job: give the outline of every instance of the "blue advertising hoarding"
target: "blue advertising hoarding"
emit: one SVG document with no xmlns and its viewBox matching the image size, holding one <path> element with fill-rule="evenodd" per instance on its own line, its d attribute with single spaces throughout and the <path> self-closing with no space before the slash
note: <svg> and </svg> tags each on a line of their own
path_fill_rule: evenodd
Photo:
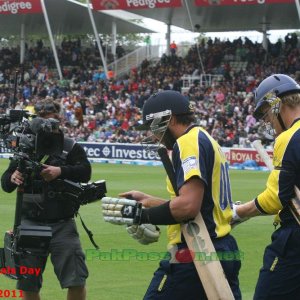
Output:
<svg viewBox="0 0 300 300">
<path fill-rule="evenodd" d="M 159 156 L 154 151 L 150 151 L 141 145 L 137 144 L 105 143 L 92 143 L 80 142 L 81 146 L 83 147 L 87 154 L 88 158 L 92 159 L 113 160 L 131 160 L 136 161 L 134 160 L 145 161 L 160 161 Z"/>
</svg>

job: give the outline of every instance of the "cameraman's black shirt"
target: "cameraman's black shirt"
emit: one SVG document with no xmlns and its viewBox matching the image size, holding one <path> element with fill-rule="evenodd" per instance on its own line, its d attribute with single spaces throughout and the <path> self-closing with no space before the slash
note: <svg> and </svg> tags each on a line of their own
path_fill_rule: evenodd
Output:
<svg viewBox="0 0 300 300">
<path fill-rule="evenodd" d="M 84 150 L 80 145 L 75 143 L 71 151 L 67 154 L 65 162 L 63 165 L 60 162 L 59 157 L 49 157 L 45 164 L 61 167 L 61 175 L 57 178 L 62 179 L 67 179 L 76 182 L 88 182 L 91 177 L 91 167 L 90 163 L 87 158 L 86 154 Z M 3 174 L 1 178 L 1 183 L 2 189 L 6 192 L 10 193 L 16 189 L 17 185 L 11 182 L 11 176 L 17 168 L 17 162 L 12 160 L 7 170 Z M 32 186 L 25 186 L 25 192 L 32 193 Z M 38 174 L 36 174 L 35 179 L 38 180 L 42 180 L 42 177 Z"/>
<path fill-rule="evenodd" d="M 36 172 L 33 174 L 26 174 L 27 178 L 24 185 L 22 212 L 22 217 L 38 221 L 53 222 L 62 219 L 73 217 L 79 209 L 79 204 L 70 199 L 59 190 L 58 191 L 55 184 L 56 179 L 48 183 L 41 177 L 40 172 Z M 48 165 L 61 167 L 61 174 L 57 179 L 66 179 L 75 182 L 88 182 L 91 177 L 91 166 L 84 150 L 80 145 L 72 142 L 72 148 L 70 148 L 60 155 L 56 156 L 51 156 L 44 162 Z M 1 180 L 2 189 L 6 192 L 13 192 L 18 186 L 11 182 L 11 176 L 18 166 L 18 161 L 12 160 L 8 168 L 2 175 Z M 65 139 L 64 149 L 67 144 L 67 140 L 71 139 Z"/>
</svg>

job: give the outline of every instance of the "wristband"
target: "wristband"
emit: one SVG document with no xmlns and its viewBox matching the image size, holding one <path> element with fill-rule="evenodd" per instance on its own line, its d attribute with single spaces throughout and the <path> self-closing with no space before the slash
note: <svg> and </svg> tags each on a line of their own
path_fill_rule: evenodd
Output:
<svg viewBox="0 0 300 300">
<path fill-rule="evenodd" d="M 178 224 L 179 222 L 175 220 L 171 212 L 170 207 L 170 201 L 167 201 L 167 202 L 161 205 L 155 207 L 144 209 L 143 208 L 140 223 L 141 224 L 149 223 L 155 225 L 167 225 Z"/>
<path fill-rule="evenodd" d="M 232 209 L 233 213 L 232 220 L 235 221 L 241 221 L 242 219 L 237 213 L 236 209 L 239 204 L 233 204 L 233 208 Z"/>
</svg>

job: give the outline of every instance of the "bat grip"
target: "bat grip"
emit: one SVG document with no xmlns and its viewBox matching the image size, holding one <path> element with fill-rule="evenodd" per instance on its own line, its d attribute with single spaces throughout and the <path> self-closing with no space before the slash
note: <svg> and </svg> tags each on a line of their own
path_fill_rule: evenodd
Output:
<svg viewBox="0 0 300 300">
<path fill-rule="evenodd" d="M 168 155 L 167 150 L 166 148 L 162 147 L 158 149 L 158 153 L 160 157 L 167 174 L 172 186 L 174 191 L 177 197 L 179 195 L 177 186 L 175 172 L 171 161 Z"/>
</svg>

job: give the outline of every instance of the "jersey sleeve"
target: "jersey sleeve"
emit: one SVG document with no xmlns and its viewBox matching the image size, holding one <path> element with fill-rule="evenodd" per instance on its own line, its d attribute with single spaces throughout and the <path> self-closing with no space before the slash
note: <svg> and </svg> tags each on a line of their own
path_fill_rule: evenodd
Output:
<svg viewBox="0 0 300 300">
<path fill-rule="evenodd" d="M 192 134 L 185 136 L 181 139 L 177 140 L 177 142 L 174 148 L 172 158 L 176 176 L 177 186 L 179 190 L 182 186 L 182 185 L 193 177 L 197 177 L 201 179 L 207 186 L 209 178 L 208 180 L 207 164 L 210 160 L 210 156 L 213 156 L 212 150 L 212 146 L 208 144 L 208 139 L 206 138 L 201 139 L 201 132 L 195 131 Z"/>
<path fill-rule="evenodd" d="M 259 194 L 255 200 L 255 203 L 258 210 L 263 214 L 269 214 L 271 215 L 276 214 L 282 209 L 282 205 L 279 199 L 278 194 L 278 183 L 279 171 L 277 170 L 273 170 L 269 176 L 267 181 L 266 188 L 261 194 Z"/>
<path fill-rule="evenodd" d="M 297 176 L 300 162 L 300 154 L 299 147 L 300 137 L 299 132 L 292 128 L 291 129 L 283 133 L 278 137 L 274 146 L 274 150 L 273 161 L 274 169 L 269 176 L 267 182 L 266 189 L 259 195 L 255 201 L 257 207 L 262 213 L 271 214 L 277 214 L 281 209 L 287 205 L 290 200 L 294 197 L 294 186 L 299 176 Z"/>
</svg>

